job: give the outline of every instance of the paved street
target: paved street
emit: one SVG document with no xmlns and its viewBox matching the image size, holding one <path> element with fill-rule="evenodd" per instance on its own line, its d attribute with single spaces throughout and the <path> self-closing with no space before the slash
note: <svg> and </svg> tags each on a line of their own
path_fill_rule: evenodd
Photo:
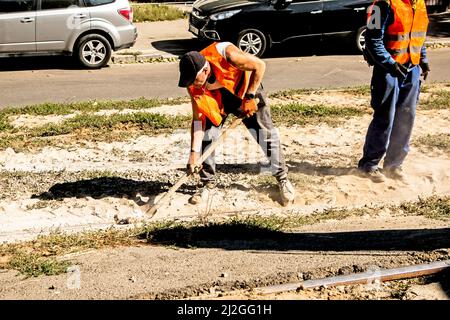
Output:
<svg viewBox="0 0 450 320">
<path fill-rule="evenodd" d="M 108 68 L 93 71 L 72 69 L 68 68 L 67 61 L 59 58 L 53 69 L 50 62 L 44 63 L 33 70 L 0 71 L 0 107 L 11 106 L 16 106 L 46 102 L 61 102 L 82 101 L 94 99 L 128 99 L 142 97 L 172 97 L 185 95 L 185 91 L 177 87 L 178 69 L 177 63 L 134 64 L 126 65 L 112 65 Z M 289 88 L 332 87 L 369 84 L 371 71 L 360 55 L 334 55 L 325 56 L 274 58 L 266 59 L 268 66 L 264 84 L 267 91 L 275 91 Z M 449 62 L 450 48 L 431 50 L 429 54 L 432 68 L 429 81 L 450 81 L 450 66 Z"/>
<path fill-rule="evenodd" d="M 106 68 L 99 70 L 81 70 L 69 57 L 39 57 L 41 58 L 0 59 L 0 108 L 47 102 L 67 102 L 97 99 L 112 99 L 117 100 L 144 97 L 173 97 L 185 95 L 185 91 L 177 87 L 178 67 L 176 63 L 118 64 L 111 64 Z M 267 92 L 292 88 L 329 87 L 349 86 L 369 84 L 371 72 L 361 55 L 354 52 L 349 44 L 339 43 L 311 43 L 299 42 L 276 47 L 265 60 L 268 66 L 267 73 L 263 82 Z M 139 37 L 137 43 L 131 50 L 173 56 L 191 50 L 201 49 L 205 44 L 194 38 L 187 30 L 187 20 L 179 20 L 171 22 L 137 23 Z M 432 71 L 428 81 L 450 81 L 450 48 L 431 50 L 429 53 Z"/>
</svg>

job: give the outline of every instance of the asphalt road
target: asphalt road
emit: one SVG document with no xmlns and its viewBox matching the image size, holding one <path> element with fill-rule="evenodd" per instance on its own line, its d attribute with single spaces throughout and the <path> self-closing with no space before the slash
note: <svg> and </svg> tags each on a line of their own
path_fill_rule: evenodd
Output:
<svg viewBox="0 0 450 320">
<path fill-rule="evenodd" d="M 16 59 L 1 59 L 0 64 L 0 108 L 47 102 L 64 102 L 83 101 L 95 99 L 100 100 L 110 99 L 117 100 L 144 97 L 173 97 L 187 95 L 184 90 L 177 87 L 178 73 L 178 65 L 174 63 L 166 63 L 115 65 L 99 70 L 81 70 L 68 58 L 61 58 L 50 58 Z M 283 52 L 265 60 L 268 66 L 266 75 L 263 83 L 267 92 L 295 88 L 337 87 L 369 84 L 371 71 L 361 56 L 356 54 L 329 54 L 321 52 L 322 55 L 312 56 L 308 53 L 293 53 L 295 57 L 287 57 Z M 450 48 L 429 50 L 432 71 L 428 81 L 450 81 Z"/>
</svg>

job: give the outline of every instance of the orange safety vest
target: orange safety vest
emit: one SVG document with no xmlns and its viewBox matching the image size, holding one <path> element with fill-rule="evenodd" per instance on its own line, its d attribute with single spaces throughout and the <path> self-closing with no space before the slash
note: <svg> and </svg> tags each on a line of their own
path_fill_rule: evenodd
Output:
<svg viewBox="0 0 450 320">
<path fill-rule="evenodd" d="M 429 19 L 428 19 L 426 6 L 424 0 L 416 0 L 416 4 L 412 5 L 411 0 L 390 0 L 389 3 L 394 15 L 394 21 L 385 31 L 385 38 L 384 42 L 387 50 L 398 63 L 404 64 L 410 61 L 415 65 L 419 65 L 421 49 L 426 39 L 426 35 Z M 370 9 L 369 20 L 372 11 Z M 374 2 L 375 6 L 377 1 Z"/>
<path fill-rule="evenodd" d="M 216 81 L 220 83 L 223 87 L 236 96 L 243 99 L 248 88 L 250 77 L 250 72 L 243 71 L 230 64 L 217 50 L 216 45 L 218 43 L 214 43 L 209 46 L 200 52 L 210 64 L 212 71 L 216 77 Z M 194 112 L 197 111 L 200 117 L 206 116 L 214 125 L 218 126 L 222 121 L 222 116 L 225 115 L 224 108 L 219 90 L 209 90 L 205 88 L 196 89 L 191 85 L 188 90 L 194 105 Z"/>
</svg>

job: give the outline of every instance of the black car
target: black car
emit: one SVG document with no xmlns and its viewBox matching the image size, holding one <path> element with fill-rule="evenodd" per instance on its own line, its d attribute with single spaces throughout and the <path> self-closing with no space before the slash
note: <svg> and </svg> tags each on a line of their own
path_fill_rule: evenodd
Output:
<svg viewBox="0 0 450 320">
<path fill-rule="evenodd" d="M 364 45 L 364 37 L 367 14 L 367 10 L 374 0 L 335 0 L 319 1 L 297 0 L 199 0 L 194 3 L 192 12 L 189 21 L 189 31 L 200 38 L 217 41 L 231 41 L 243 50 L 261 57 L 272 45 L 294 39 L 307 38 L 324 39 L 337 36 L 344 37 L 351 40 L 352 44 L 361 51 Z"/>
</svg>

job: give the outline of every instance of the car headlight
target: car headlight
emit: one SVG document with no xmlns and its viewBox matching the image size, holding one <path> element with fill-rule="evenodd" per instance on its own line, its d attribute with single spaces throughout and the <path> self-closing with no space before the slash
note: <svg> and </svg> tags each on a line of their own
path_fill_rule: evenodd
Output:
<svg viewBox="0 0 450 320">
<path fill-rule="evenodd" d="M 237 10 L 235 10 L 227 11 L 211 15 L 210 18 L 210 19 L 215 21 L 219 20 L 223 20 L 231 17 L 235 15 L 241 11 L 241 9 Z"/>
</svg>

